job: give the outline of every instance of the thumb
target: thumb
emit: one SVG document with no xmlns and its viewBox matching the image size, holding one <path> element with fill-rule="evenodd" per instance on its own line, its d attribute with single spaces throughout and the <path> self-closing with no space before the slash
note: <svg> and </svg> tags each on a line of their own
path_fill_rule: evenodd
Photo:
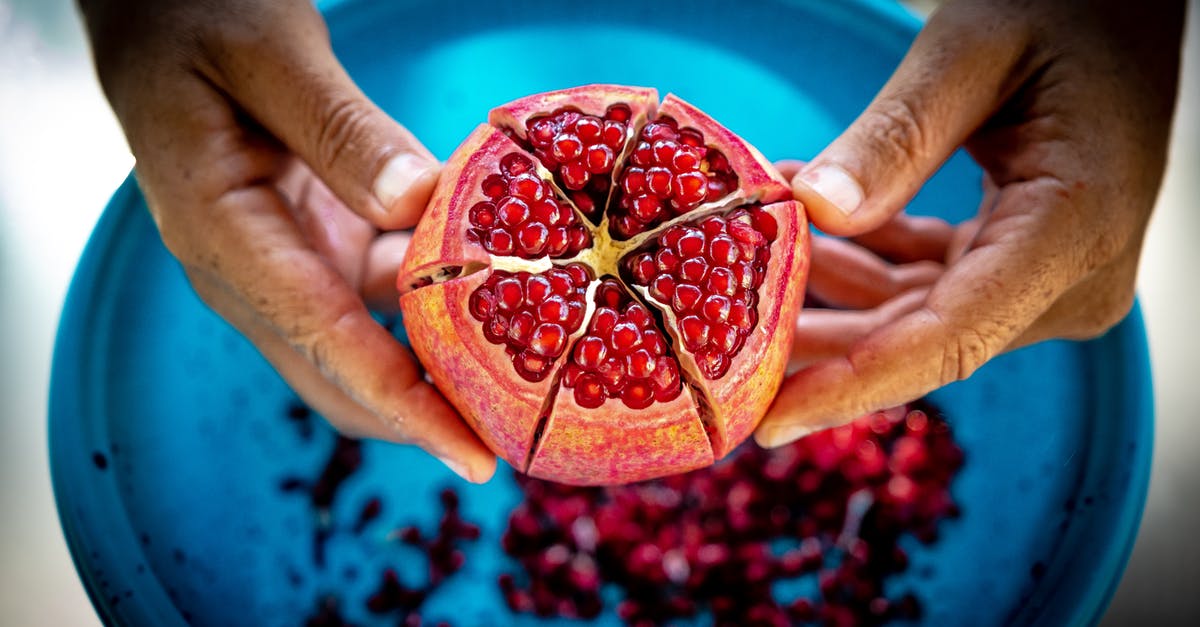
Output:
<svg viewBox="0 0 1200 627">
<path fill-rule="evenodd" d="M 252 117 L 302 159 L 350 209 L 381 229 L 410 228 L 420 218 L 441 170 L 434 156 L 411 134 L 370 101 L 353 82 L 332 52 L 325 23 L 309 2 L 302 2 L 253 3 L 239 19 L 242 23 L 225 29 L 220 46 L 210 53 L 214 61 L 215 81 Z"/>
<path fill-rule="evenodd" d="M 853 236 L 874 230 L 903 209 L 923 184 L 970 134 L 981 126 L 1014 87 L 1010 79 L 1024 49 L 1024 36 L 1002 23 L 993 28 L 979 28 L 979 9 L 967 3 L 951 3 L 932 16 L 895 72 L 866 109 L 841 136 L 800 169 L 792 180 L 794 195 L 805 204 L 813 223 L 821 230 L 837 236 Z"/>
</svg>

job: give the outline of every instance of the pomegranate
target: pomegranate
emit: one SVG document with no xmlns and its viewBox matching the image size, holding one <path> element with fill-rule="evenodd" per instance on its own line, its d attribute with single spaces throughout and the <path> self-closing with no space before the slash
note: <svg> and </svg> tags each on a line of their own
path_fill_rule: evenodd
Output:
<svg viewBox="0 0 1200 627">
<path fill-rule="evenodd" d="M 436 385 L 498 455 L 531 476 L 576 484 L 610 484 L 637 481 L 707 466 L 727 454 L 750 434 L 774 396 L 782 377 L 808 270 L 808 232 L 805 214 L 782 177 L 754 148 L 693 106 L 670 94 L 660 103 L 653 89 L 608 85 L 593 85 L 530 96 L 496 108 L 450 157 L 398 275 L 400 302 L 410 343 Z"/>
</svg>

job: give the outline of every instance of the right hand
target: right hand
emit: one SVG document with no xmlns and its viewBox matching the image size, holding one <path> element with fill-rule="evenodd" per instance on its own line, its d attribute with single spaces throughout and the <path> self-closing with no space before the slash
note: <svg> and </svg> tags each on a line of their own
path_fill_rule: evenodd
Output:
<svg viewBox="0 0 1200 627">
<path fill-rule="evenodd" d="M 424 146 L 367 99 L 333 56 L 324 22 L 309 2 L 298 0 L 156 0 L 81 0 L 100 80 L 136 157 L 135 173 L 165 245 L 182 264 L 195 290 L 210 306 L 250 339 L 300 396 L 339 430 L 350 435 L 419 445 L 469 481 L 484 482 L 495 472 L 496 458 L 424 376 L 413 356 L 373 319 L 366 304 L 396 310 L 395 274 L 408 242 L 407 234 L 389 231 L 411 227 L 419 220 L 438 176 L 439 164 Z"/>
</svg>

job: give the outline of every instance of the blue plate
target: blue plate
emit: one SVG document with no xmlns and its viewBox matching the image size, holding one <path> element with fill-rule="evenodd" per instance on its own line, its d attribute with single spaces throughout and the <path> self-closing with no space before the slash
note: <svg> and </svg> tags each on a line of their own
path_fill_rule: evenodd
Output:
<svg viewBox="0 0 1200 627">
<path fill-rule="evenodd" d="M 325 593 L 358 600 L 372 592 L 382 565 L 407 559 L 385 535 L 390 524 L 436 522 L 436 492 L 454 478 L 418 450 L 372 443 L 363 446 L 364 467 L 344 484 L 330 519 L 351 521 L 374 494 L 388 496 L 384 517 L 358 534 L 332 534 L 319 564 L 311 540 L 318 524 L 306 498 L 280 489 L 289 477 L 313 477 L 324 464 L 334 435 L 319 422 L 309 434 L 285 417 L 295 397 L 251 346 L 200 303 L 161 244 L 131 177 L 115 194 L 85 251 L 66 302 L 56 347 L 50 408 L 50 446 L 55 493 L 66 539 L 98 613 L 109 623 L 145 625 L 210 624 L 290 625 L 301 622 Z M 492 106 L 528 93 L 592 82 L 650 85 L 694 101 L 775 158 L 812 156 L 850 122 L 889 75 L 919 27 L 918 20 L 888 2 L 758 2 L 696 0 L 686 3 L 467 2 L 456 8 L 437 2 L 345 2 L 326 7 L 335 49 L 365 91 L 444 158 Z M 952 486 L 963 517 L 943 524 L 937 544 L 912 547 L 912 566 L 891 585 L 918 592 L 928 625 L 1088 624 L 1100 617 L 1128 557 L 1146 495 L 1152 438 L 1151 385 L 1142 320 L 1136 311 L 1103 338 L 1083 343 L 1051 342 L 1003 356 L 932 398 L 949 416 L 968 462 Z M 519 493 L 505 469 L 487 486 L 459 486 L 467 517 L 481 522 L 484 539 L 469 550 L 466 570 L 426 603 L 424 614 L 464 624 L 512 623 L 493 580 L 503 565 L 495 541 Z M 960 154 L 943 168 L 912 205 L 912 211 L 960 221 L 972 214 L 979 199 L 979 171 Z M 372 620 L 357 602 L 345 606 L 346 618 L 361 624 Z"/>
</svg>

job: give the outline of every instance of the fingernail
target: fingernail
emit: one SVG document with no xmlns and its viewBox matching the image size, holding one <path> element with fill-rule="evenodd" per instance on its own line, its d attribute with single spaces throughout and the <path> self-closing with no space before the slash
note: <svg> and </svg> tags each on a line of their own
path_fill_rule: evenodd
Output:
<svg viewBox="0 0 1200 627">
<path fill-rule="evenodd" d="M 465 480 L 471 482 L 472 480 L 468 469 L 466 466 L 455 460 L 439 456 L 435 456 L 439 461 L 456 474 Z"/>
<path fill-rule="evenodd" d="M 373 192 L 379 202 L 386 209 L 390 208 L 396 200 L 407 193 L 414 183 L 427 172 L 436 167 L 436 163 L 425 158 L 411 153 L 401 153 L 391 158 L 384 166 L 376 177 L 373 187 Z"/>
<path fill-rule="evenodd" d="M 863 201 L 864 193 L 861 185 L 843 167 L 833 164 L 826 164 L 802 172 L 799 176 L 799 180 L 839 209 L 842 213 L 849 215 L 859 208 Z"/>
<path fill-rule="evenodd" d="M 786 426 L 782 426 L 767 430 L 762 438 L 755 437 L 760 445 L 766 448 L 773 448 L 790 443 L 814 432 L 819 429 L 806 425 L 790 425 Z"/>
</svg>

